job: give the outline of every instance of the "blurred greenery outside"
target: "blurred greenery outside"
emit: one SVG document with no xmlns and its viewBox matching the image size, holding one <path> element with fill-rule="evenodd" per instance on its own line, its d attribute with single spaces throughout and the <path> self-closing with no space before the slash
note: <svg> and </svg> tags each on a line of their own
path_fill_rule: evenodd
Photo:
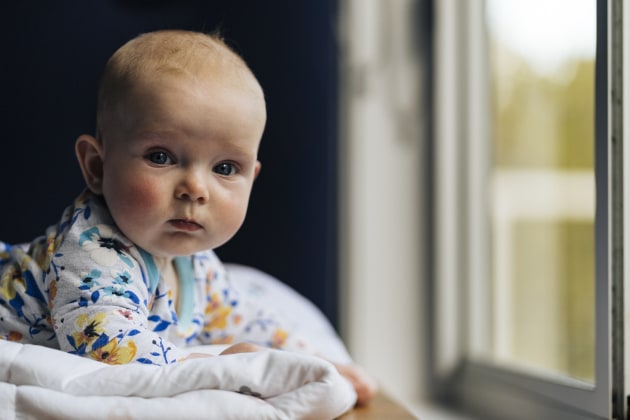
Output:
<svg viewBox="0 0 630 420">
<path fill-rule="evenodd" d="M 493 282 L 509 282 L 509 304 L 500 306 L 512 312 L 508 314 L 495 307 L 493 316 L 506 316 L 510 321 L 510 333 L 495 331 L 493 337 L 494 345 L 500 341 L 509 343 L 508 361 L 533 366 L 590 382 L 594 381 L 595 353 L 594 220 L 560 216 L 555 219 L 543 218 L 515 219 L 511 226 L 510 278 L 494 278 Z M 494 41 L 490 48 L 491 126 L 492 145 L 491 176 L 495 178 L 512 171 L 524 175 L 542 170 L 567 175 L 589 173 L 593 181 L 582 186 L 594 189 L 594 59 L 569 59 L 553 74 L 540 74 L 523 58 Z M 532 209 L 553 205 L 530 191 L 528 204 Z M 499 229 L 499 225 L 491 215 L 491 229 Z M 564 194 L 557 194 L 556 200 L 565 200 Z"/>
</svg>

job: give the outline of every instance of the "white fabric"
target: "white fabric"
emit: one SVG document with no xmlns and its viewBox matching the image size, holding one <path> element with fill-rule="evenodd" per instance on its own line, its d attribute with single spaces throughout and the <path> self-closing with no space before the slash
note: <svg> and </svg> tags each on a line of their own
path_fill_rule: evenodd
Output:
<svg viewBox="0 0 630 420">
<path fill-rule="evenodd" d="M 310 301 L 290 287 L 272 276 L 252 267 L 230 263 L 223 264 L 232 280 L 232 285 L 239 293 L 251 300 L 255 300 L 261 307 L 272 308 L 289 323 L 286 327 L 295 334 L 306 338 L 318 354 L 335 363 L 347 364 L 352 363 L 352 359 L 343 343 L 323 313 Z"/>
<path fill-rule="evenodd" d="M 356 394 L 350 385 L 331 364 L 319 358 L 301 354 L 272 350 L 259 353 L 247 353 L 192 360 L 162 367 L 134 363 L 115 367 L 41 346 L 19 344 L 0 340 L 0 419 L 101 419 L 105 418 L 172 419 L 332 419 L 350 409 L 356 401 Z M 294 326 L 318 347 L 321 355 L 336 362 L 349 363 L 351 359 L 341 341 L 322 313 L 309 301 L 273 277 L 253 268 L 228 263 L 226 267 L 238 289 L 266 305 L 279 309 L 296 321 Z M 186 349 L 191 352 L 219 353 L 225 346 L 203 346 Z"/>
<path fill-rule="evenodd" d="M 136 363 L 113 366 L 41 346 L 0 341 L 0 419 L 101 419 L 105 418 L 196 419 L 333 419 L 353 407 L 356 396 L 350 384 L 342 378 L 331 364 L 319 358 L 296 353 L 274 350 L 197 359 L 161 367 Z"/>
</svg>

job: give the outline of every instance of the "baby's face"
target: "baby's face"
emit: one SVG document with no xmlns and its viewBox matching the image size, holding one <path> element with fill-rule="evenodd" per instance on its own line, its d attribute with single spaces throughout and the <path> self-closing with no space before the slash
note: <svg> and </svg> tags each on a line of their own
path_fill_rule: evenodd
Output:
<svg viewBox="0 0 630 420">
<path fill-rule="evenodd" d="M 183 78 L 162 77 L 152 83 L 145 83 L 138 87 L 127 104 L 119 110 L 120 125 L 108 135 L 103 144 L 103 194 L 115 222 L 125 235 L 135 243 L 156 256 L 167 257 L 191 254 L 198 251 L 217 247 L 231 238 L 243 224 L 253 183 L 260 167 L 257 153 L 266 118 L 262 94 L 216 82 L 201 82 Z"/>
</svg>

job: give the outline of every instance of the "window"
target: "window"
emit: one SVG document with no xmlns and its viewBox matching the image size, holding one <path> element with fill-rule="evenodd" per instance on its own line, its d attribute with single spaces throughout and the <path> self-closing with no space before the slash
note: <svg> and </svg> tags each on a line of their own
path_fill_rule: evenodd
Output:
<svg viewBox="0 0 630 420">
<path fill-rule="evenodd" d="M 612 402 L 613 392 L 623 395 L 622 321 L 620 295 L 623 288 L 623 265 L 612 250 L 622 250 L 622 195 L 615 187 L 622 184 L 622 158 L 610 136 L 622 134 L 619 104 L 609 106 L 609 69 L 619 68 L 620 48 L 614 48 L 614 40 L 621 35 L 620 1 L 584 0 L 473 0 L 466 2 L 446 0 L 435 2 L 436 30 L 435 59 L 435 243 L 435 324 L 434 375 L 443 399 L 489 418 L 514 419 L 608 418 L 625 410 L 622 397 Z M 610 78 L 612 90 L 620 80 L 614 73 Z M 608 16 L 615 16 L 608 37 Z"/>
<path fill-rule="evenodd" d="M 489 166 L 485 175 L 488 183 L 489 253 L 492 323 L 490 340 L 484 353 L 498 362 L 543 370 L 593 384 L 595 364 L 595 291 L 594 260 L 595 184 L 594 161 L 594 76 L 596 29 L 596 5 L 594 0 L 540 0 L 524 2 L 507 2 L 503 0 L 487 0 L 485 4 L 489 87 L 488 121 Z M 572 13 L 564 13 L 569 5 Z"/>
</svg>

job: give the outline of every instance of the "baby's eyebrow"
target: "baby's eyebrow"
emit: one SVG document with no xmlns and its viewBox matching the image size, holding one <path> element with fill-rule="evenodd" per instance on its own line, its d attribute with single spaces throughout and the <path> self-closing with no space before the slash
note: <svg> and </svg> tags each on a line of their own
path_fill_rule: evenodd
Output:
<svg viewBox="0 0 630 420">
<path fill-rule="evenodd" d="M 177 134 L 173 132 L 163 131 L 144 131 L 135 133 L 132 135 L 129 141 L 129 145 L 137 149 L 144 149 L 154 147 L 164 147 L 168 148 L 175 147 L 179 140 L 179 138 Z"/>
<path fill-rule="evenodd" d="M 149 129 L 148 131 L 144 131 L 136 133 L 134 137 L 136 140 L 141 141 L 147 142 L 159 140 L 163 141 L 176 140 L 178 135 L 175 132 L 166 130 L 158 130 L 154 131 Z"/>
<path fill-rule="evenodd" d="M 255 159 L 257 154 L 248 148 L 232 144 L 225 147 L 224 151 L 226 155 L 228 155 L 236 158 L 248 160 L 249 159 Z"/>
</svg>

